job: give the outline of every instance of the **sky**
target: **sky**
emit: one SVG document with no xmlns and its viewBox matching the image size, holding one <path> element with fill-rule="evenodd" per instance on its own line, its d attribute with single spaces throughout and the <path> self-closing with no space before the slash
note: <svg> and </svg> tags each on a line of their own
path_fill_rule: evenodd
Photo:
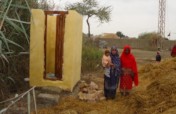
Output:
<svg viewBox="0 0 176 114">
<path fill-rule="evenodd" d="M 130 37 L 138 37 L 140 34 L 148 32 L 157 32 L 158 28 L 158 12 L 159 0 L 97 0 L 101 6 L 111 6 L 112 8 L 111 16 L 111 20 L 110 22 L 101 24 L 96 18 L 92 18 L 90 19 L 91 29 L 91 33 L 95 35 L 98 35 L 104 33 L 117 33 L 115 32 L 120 31 L 125 35 L 126 35 Z M 166 5 L 166 37 L 170 32 L 171 34 L 172 35 L 168 38 L 171 40 L 176 39 L 176 10 L 175 3 L 176 5 L 176 0 L 167 0 Z M 62 10 L 66 4 L 78 2 L 83 0 L 54 0 L 54 1 L 59 7 Z M 87 30 L 86 17 L 84 17 L 83 26 L 83 32 L 87 34 Z"/>
</svg>

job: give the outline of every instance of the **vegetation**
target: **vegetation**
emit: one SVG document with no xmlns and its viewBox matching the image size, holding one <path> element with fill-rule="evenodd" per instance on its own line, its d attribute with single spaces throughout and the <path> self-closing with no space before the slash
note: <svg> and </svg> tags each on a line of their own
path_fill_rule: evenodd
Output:
<svg viewBox="0 0 176 114">
<path fill-rule="evenodd" d="M 153 32 L 149 33 L 144 33 L 138 36 L 140 37 L 137 38 L 142 39 L 147 39 L 151 41 L 152 45 L 154 45 L 159 48 L 162 48 L 163 46 L 163 40 L 169 40 L 167 38 L 163 38 L 162 36 L 157 33 Z"/>
<path fill-rule="evenodd" d="M 25 87 L 28 87 L 28 83 L 24 82 L 23 79 L 29 76 L 28 72 L 29 70 L 29 44 L 30 40 L 29 37 L 30 19 L 31 17 L 30 12 L 30 8 L 38 8 L 47 9 L 45 10 L 52 8 L 53 5 L 49 5 L 47 6 L 48 1 L 47 3 L 45 0 L 39 0 L 41 1 L 35 0 L 0 0 L 0 12 L 1 10 L 0 14 L 0 100 L 5 99 L 3 98 L 9 97 L 10 93 L 13 92 L 19 91 Z"/>
<path fill-rule="evenodd" d="M 91 72 L 89 71 L 93 72 L 98 70 L 101 69 L 101 62 L 102 54 L 102 50 L 101 50 L 97 47 L 96 46 L 91 40 L 88 40 L 84 39 L 82 54 L 82 73 Z"/>
<path fill-rule="evenodd" d="M 161 37 L 158 33 L 152 32 L 148 33 L 143 33 L 138 36 L 139 39 L 150 39 L 151 40 L 160 39 Z"/>
<path fill-rule="evenodd" d="M 115 33 L 117 34 L 116 35 L 121 38 L 127 37 L 120 31 L 119 31 Z"/>
<path fill-rule="evenodd" d="M 67 5 L 66 8 L 67 9 L 75 10 L 84 16 L 87 16 L 87 20 L 85 21 L 87 21 L 88 29 L 88 37 L 92 36 L 91 35 L 90 30 L 90 26 L 89 19 L 93 17 L 98 18 L 99 22 L 101 23 L 105 22 L 109 22 L 110 20 L 111 7 L 109 6 L 100 6 L 98 2 L 95 0 L 84 0 L 81 2 L 79 2 L 72 4 Z"/>
</svg>

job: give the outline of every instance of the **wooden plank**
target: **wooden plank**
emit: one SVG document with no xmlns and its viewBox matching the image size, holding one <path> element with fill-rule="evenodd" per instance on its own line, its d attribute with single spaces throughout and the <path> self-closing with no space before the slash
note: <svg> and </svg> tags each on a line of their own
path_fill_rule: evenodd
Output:
<svg viewBox="0 0 176 114">
<path fill-rule="evenodd" d="M 46 55 L 47 57 L 46 52 L 47 48 L 46 50 L 46 45 L 47 41 L 46 43 L 47 39 L 46 41 L 47 37 L 47 15 L 45 13 L 45 26 L 44 39 L 44 79 L 46 79 Z"/>
<path fill-rule="evenodd" d="M 62 79 L 62 72 L 63 68 L 62 70 L 63 62 L 63 49 L 64 37 L 65 21 L 65 14 L 60 14 L 62 15 L 58 15 L 57 18 L 57 24 L 55 25 L 57 25 L 56 29 L 57 27 L 56 31 L 57 29 L 56 40 L 56 55 L 55 57 L 56 59 L 55 62 L 56 60 L 55 65 L 55 73 L 56 77 L 60 80 Z"/>
</svg>

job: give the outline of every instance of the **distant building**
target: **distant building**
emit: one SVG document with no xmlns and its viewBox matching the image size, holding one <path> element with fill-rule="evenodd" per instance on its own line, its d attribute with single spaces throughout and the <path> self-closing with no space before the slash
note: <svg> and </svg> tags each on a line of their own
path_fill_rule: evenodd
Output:
<svg viewBox="0 0 176 114">
<path fill-rule="evenodd" d="M 100 38 L 109 38 L 120 39 L 120 37 L 119 37 L 114 33 L 104 33 L 100 35 Z"/>
</svg>

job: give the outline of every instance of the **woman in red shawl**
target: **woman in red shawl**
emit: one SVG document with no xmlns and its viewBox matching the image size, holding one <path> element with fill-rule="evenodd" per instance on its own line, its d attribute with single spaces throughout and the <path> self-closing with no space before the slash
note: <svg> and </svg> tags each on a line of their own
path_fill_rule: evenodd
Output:
<svg viewBox="0 0 176 114">
<path fill-rule="evenodd" d="M 138 75 L 136 62 L 134 56 L 131 54 L 131 50 L 130 46 L 125 46 L 121 56 L 120 58 L 121 60 L 122 74 L 120 78 L 120 91 L 122 95 L 129 95 L 129 93 L 132 88 L 133 83 L 136 85 L 134 86 L 138 86 Z"/>
<path fill-rule="evenodd" d="M 175 44 L 172 49 L 171 54 L 172 57 L 176 57 L 176 44 Z"/>
</svg>

